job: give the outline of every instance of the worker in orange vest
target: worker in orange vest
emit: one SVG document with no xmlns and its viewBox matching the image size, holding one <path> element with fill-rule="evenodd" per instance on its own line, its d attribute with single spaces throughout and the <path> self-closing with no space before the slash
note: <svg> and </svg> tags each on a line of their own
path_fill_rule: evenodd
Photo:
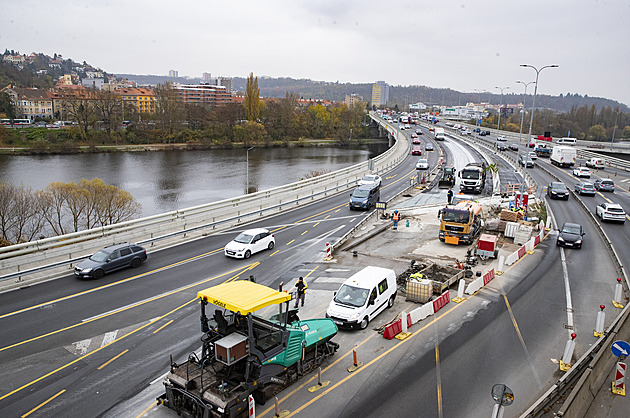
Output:
<svg viewBox="0 0 630 418">
<path fill-rule="evenodd" d="M 392 217 L 393 221 L 393 229 L 396 230 L 397 230 L 398 223 L 400 219 L 400 215 L 398 211 L 396 210 L 395 210 Z"/>
</svg>

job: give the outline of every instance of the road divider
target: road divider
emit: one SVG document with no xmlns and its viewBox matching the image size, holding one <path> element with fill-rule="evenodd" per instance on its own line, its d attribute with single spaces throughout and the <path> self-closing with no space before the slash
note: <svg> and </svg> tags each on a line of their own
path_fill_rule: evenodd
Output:
<svg viewBox="0 0 630 418">
<path fill-rule="evenodd" d="M 383 333 L 384 338 L 389 339 L 398 338 L 397 336 L 402 333 L 407 331 L 403 331 L 403 327 L 402 322 L 405 317 L 406 319 L 406 325 L 407 329 L 416 323 L 439 311 L 443 307 L 447 305 L 450 301 L 450 294 L 448 290 L 437 298 L 424 304 L 408 313 L 403 312 L 399 319 L 385 326 Z"/>
</svg>

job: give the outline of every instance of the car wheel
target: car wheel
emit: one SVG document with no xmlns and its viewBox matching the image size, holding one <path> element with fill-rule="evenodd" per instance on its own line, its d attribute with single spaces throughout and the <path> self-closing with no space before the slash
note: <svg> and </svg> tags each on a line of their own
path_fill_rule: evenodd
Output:
<svg viewBox="0 0 630 418">
<path fill-rule="evenodd" d="M 131 267 L 134 268 L 136 268 L 140 266 L 142 262 L 141 261 L 139 258 L 134 258 L 131 263 Z"/>
<path fill-rule="evenodd" d="M 388 301 L 387 309 L 391 308 L 394 304 L 395 300 L 395 295 L 392 295 Z"/>
<path fill-rule="evenodd" d="M 368 327 L 369 321 L 369 320 L 367 316 L 361 321 L 360 325 L 360 329 L 364 330 L 365 329 Z"/>
<path fill-rule="evenodd" d="M 101 279 L 103 278 L 105 273 L 104 272 L 102 269 L 98 269 L 94 271 L 93 275 L 94 279 Z"/>
<path fill-rule="evenodd" d="M 251 251 L 249 250 L 247 250 L 244 255 L 245 260 L 246 259 L 250 258 L 251 254 Z"/>
<path fill-rule="evenodd" d="M 268 249 L 270 250 L 274 248 L 274 244 L 275 245 L 273 241 L 271 241 L 268 245 Z"/>
</svg>

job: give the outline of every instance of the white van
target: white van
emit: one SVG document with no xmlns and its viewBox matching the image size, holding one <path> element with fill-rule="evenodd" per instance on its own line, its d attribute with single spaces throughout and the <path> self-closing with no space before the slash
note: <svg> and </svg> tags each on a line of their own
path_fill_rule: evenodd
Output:
<svg viewBox="0 0 630 418">
<path fill-rule="evenodd" d="M 592 168 L 601 169 L 605 168 L 605 164 L 604 159 L 595 157 L 591 158 L 586 161 L 586 166 Z"/>
<path fill-rule="evenodd" d="M 558 140 L 558 144 L 573 145 L 575 145 L 577 140 L 574 138 L 567 137 L 563 137 Z"/>
<path fill-rule="evenodd" d="M 357 328 L 363 329 L 367 328 L 369 322 L 385 309 L 393 306 L 397 294 L 396 275 L 394 270 L 372 266 L 368 266 L 350 277 L 341 286 L 330 303 L 325 316 L 331 318 L 338 327 Z"/>
</svg>

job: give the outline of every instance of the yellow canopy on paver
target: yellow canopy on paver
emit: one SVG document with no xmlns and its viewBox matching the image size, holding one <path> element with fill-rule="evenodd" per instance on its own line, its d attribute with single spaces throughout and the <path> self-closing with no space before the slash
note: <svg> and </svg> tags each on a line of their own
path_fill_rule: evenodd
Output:
<svg viewBox="0 0 630 418">
<path fill-rule="evenodd" d="M 240 280 L 242 281 L 227 282 L 198 292 L 197 296 L 203 300 L 214 305 L 245 315 L 271 305 L 278 304 L 291 300 L 291 295 L 286 292 L 279 292 L 266 286 L 254 283 L 250 281 Z"/>
</svg>

